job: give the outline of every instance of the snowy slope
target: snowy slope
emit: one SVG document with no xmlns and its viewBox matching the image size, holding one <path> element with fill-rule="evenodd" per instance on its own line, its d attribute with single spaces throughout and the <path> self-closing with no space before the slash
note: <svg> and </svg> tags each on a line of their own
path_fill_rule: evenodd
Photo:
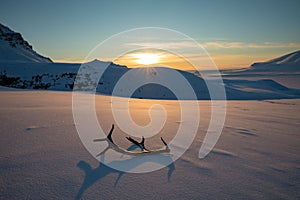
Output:
<svg viewBox="0 0 300 200">
<path fill-rule="evenodd" d="M 286 87 L 291 88 L 300 89 L 300 51 L 295 51 L 297 52 L 290 53 L 270 60 L 265 62 L 260 62 L 252 64 L 249 68 L 237 70 L 227 70 L 222 72 L 223 78 L 231 81 L 240 80 L 256 81 L 263 80 L 267 79 L 272 80 Z"/>
<path fill-rule="evenodd" d="M 0 122 L 1 147 L 0 156 L 0 199 L 94 199 L 131 199 L 135 200 L 148 199 L 278 199 L 300 199 L 300 169 L 299 154 L 300 150 L 299 123 L 299 113 L 300 103 L 299 99 L 291 100 L 261 101 L 227 101 L 227 116 L 223 132 L 216 146 L 210 154 L 204 159 L 198 159 L 198 152 L 209 124 L 211 114 L 211 106 L 210 101 L 199 101 L 201 113 L 200 128 L 194 142 L 185 154 L 172 165 L 151 173 L 139 174 L 122 173 L 110 168 L 94 159 L 86 150 L 82 144 L 75 129 L 72 112 L 72 93 L 68 92 L 42 91 L 0 91 Z M 159 104 L 165 108 L 168 114 L 166 123 L 161 133 L 145 140 L 149 148 L 160 144 L 159 136 L 163 136 L 168 143 L 177 131 L 179 123 L 188 123 L 188 121 L 182 121 L 178 102 L 166 100 L 162 101 L 152 100 L 130 99 L 131 104 L 130 113 L 137 124 L 149 124 L 148 110 L 154 104 Z M 103 129 L 108 131 L 114 121 L 111 110 L 111 100 L 110 96 L 96 95 L 95 99 L 98 119 Z M 114 138 L 118 144 L 128 147 L 131 143 L 126 143 L 126 134 L 116 127 Z"/>
<path fill-rule="evenodd" d="M 295 52 L 284 55 L 264 62 L 258 62 L 254 63 L 248 68 L 241 69 L 227 70 L 222 71 L 223 75 L 228 76 L 245 76 L 260 75 L 258 76 L 270 75 L 274 74 L 275 75 L 285 75 L 289 74 L 298 75 L 300 74 L 300 50 Z"/>
<path fill-rule="evenodd" d="M 28 89 L 40 89 L 72 91 L 75 78 L 77 74 L 80 64 L 52 63 L 0 63 L 0 85 L 8 87 Z M 147 79 L 151 76 L 156 76 L 156 78 L 168 81 L 173 85 L 177 85 L 176 80 L 164 76 L 175 69 L 163 68 L 141 68 L 131 69 L 111 63 L 96 61 L 84 64 L 88 69 L 94 73 L 82 75 L 86 79 L 82 79 L 81 85 L 92 86 L 96 84 L 97 88 L 97 93 L 101 94 L 112 95 L 114 89 L 120 78 L 129 71 L 133 74 L 128 80 Z M 300 90 L 288 88 L 265 76 L 259 80 L 246 80 L 241 76 L 237 76 L 237 79 L 229 79 L 225 77 L 224 84 L 228 100 L 266 99 L 300 98 Z M 176 99 L 172 91 L 165 87 L 157 84 L 148 84 L 140 87 L 133 93 L 132 97 L 136 98 L 151 99 Z M 200 77 L 188 72 L 176 70 L 186 78 L 197 95 L 197 99 L 206 100 L 211 98 L 207 89 L 205 81 Z M 96 76 L 106 64 L 110 64 L 97 84 L 90 81 L 91 76 Z M 121 91 L 115 91 L 114 95 L 128 97 Z"/>
<path fill-rule="evenodd" d="M 20 33 L 17 33 L 11 30 L 7 27 L 1 24 L 0 25 L 0 62 L 41 62 L 52 63 L 51 59 L 46 57 L 42 56 L 33 50 L 31 45 L 26 41 L 25 41 Z"/>
<path fill-rule="evenodd" d="M 269 73 L 300 73 L 300 51 L 295 51 L 297 52 L 290 53 L 268 61 L 264 62 L 260 62 L 252 64 L 250 68 L 244 71 L 246 72 L 250 72 Z"/>
<path fill-rule="evenodd" d="M 287 54 L 278 58 L 276 58 L 266 62 L 263 63 L 265 64 L 282 64 L 280 65 L 285 64 L 285 65 L 290 64 L 298 64 L 299 66 L 300 62 L 300 50 L 289 54 Z"/>
<path fill-rule="evenodd" d="M 33 51 L 31 46 L 23 39 L 21 35 L 0 24 L 0 85 L 2 86 L 26 89 L 43 89 L 72 91 L 77 73 L 81 65 L 80 64 L 54 63 L 48 58 L 42 56 Z M 224 73 L 224 85 L 228 100 L 267 99 L 300 98 L 300 88 L 296 89 L 292 89 L 287 85 L 282 84 L 269 75 L 276 75 L 300 74 L 299 65 L 300 51 L 299 51 L 262 63 L 255 63 L 249 69 Z M 112 95 L 115 87 L 123 75 L 132 74 L 127 79 L 132 82 L 146 80 L 150 78 L 160 80 L 167 82 L 172 86 L 183 87 L 173 78 L 167 76 L 175 71 L 183 76 L 188 82 L 193 89 L 198 99 L 207 100 L 211 98 L 204 79 L 194 74 L 184 71 L 161 67 L 130 69 L 125 66 L 121 66 L 110 62 L 104 62 L 97 60 L 82 64 L 89 71 L 82 75 L 80 85 L 86 87 L 97 86 L 97 93 L 101 94 Z M 138 88 L 133 92 L 131 97 L 147 99 L 177 99 L 172 91 L 166 87 L 156 84 L 147 84 Z M 98 76 L 108 64 L 109 66 L 103 74 L 98 83 L 94 83 L 92 77 Z M 114 95 L 119 96 L 128 97 L 128 94 L 124 95 L 124 90 L 116 90 Z M 248 79 L 244 77 L 260 76 L 256 79 Z M 218 83 L 214 87 L 221 87 L 222 85 Z M 189 96 L 183 99 L 190 99 Z M 132 85 L 129 82 L 128 86 Z"/>
</svg>

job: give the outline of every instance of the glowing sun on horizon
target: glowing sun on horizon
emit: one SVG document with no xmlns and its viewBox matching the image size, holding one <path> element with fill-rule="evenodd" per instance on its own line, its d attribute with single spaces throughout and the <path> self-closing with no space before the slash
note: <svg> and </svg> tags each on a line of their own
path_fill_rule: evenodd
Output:
<svg viewBox="0 0 300 200">
<path fill-rule="evenodd" d="M 158 63 L 160 59 L 160 55 L 151 53 L 139 53 L 132 55 L 136 58 L 135 62 L 139 64 L 148 65 L 156 63 Z"/>
</svg>

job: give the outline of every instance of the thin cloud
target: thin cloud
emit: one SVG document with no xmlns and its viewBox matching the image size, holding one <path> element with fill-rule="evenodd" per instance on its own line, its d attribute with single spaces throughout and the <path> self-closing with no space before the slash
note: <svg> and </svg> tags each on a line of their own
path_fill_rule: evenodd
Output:
<svg viewBox="0 0 300 200">
<path fill-rule="evenodd" d="M 73 64 L 80 63 L 78 64 L 83 63 L 86 61 L 82 59 L 53 59 L 55 62 L 60 63 L 75 63 Z"/>
<path fill-rule="evenodd" d="M 200 42 L 198 42 L 198 44 L 206 49 L 255 49 L 274 48 L 300 48 L 300 43 L 278 43 L 270 42 L 252 43 L 233 41 L 226 41 L 222 41 Z M 174 42 L 145 42 L 127 43 L 126 45 L 144 48 L 149 48 L 168 49 L 176 49 L 189 48 L 193 48 L 198 47 L 196 43 L 192 41 L 176 41 Z"/>
<path fill-rule="evenodd" d="M 243 49 L 248 48 L 255 49 L 274 48 L 300 48 L 300 43 L 275 43 L 271 42 L 255 43 L 236 42 L 230 42 L 219 41 L 215 42 L 206 42 L 201 44 L 204 48 L 211 49 Z"/>
<path fill-rule="evenodd" d="M 161 42 L 157 43 L 145 42 L 131 43 L 127 43 L 127 45 L 132 46 L 144 48 L 150 48 L 167 49 L 177 49 L 186 48 L 195 47 L 196 45 L 196 43 L 189 41 L 179 41 L 177 42 Z"/>
</svg>

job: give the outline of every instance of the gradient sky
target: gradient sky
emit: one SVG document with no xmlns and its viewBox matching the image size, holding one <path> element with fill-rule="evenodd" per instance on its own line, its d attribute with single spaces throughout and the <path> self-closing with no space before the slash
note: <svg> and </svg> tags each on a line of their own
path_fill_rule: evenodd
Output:
<svg viewBox="0 0 300 200">
<path fill-rule="evenodd" d="M 208 1 L 194 0 L 179 1 L 155 0 L 147 0 L 73 1 L 48 1 L 44 0 L 36 1 L 31 0 L 23 1 L 8 0 L 6 1 L 0 0 L 0 22 L 23 35 L 25 39 L 33 45 L 34 49 L 56 61 L 66 61 L 71 62 L 82 61 L 92 48 L 105 39 L 114 34 L 133 28 L 154 26 L 173 29 L 189 35 L 203 45 L 212 56 L 219 67 L 245 67 L 256 61 L 262 61 L 300 49 L 300 0 L 294 0 L 267 0 L 261 1 L 249 0 L 245 1 L 217 0 Z"/>
</svg>

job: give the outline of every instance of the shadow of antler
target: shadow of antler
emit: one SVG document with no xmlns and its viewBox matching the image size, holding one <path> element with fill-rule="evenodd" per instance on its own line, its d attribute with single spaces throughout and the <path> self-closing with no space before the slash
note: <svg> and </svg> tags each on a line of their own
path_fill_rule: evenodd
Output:
<svg viewBox="0 0 300 200">
<path fill-rule="evenodd" d="M 141 142 L 137 142 L 137 141 L 129 137 L 127 139 L 140 148 L 141 148 L 142 152 L 134 152 L 122 149 L 115 144 L 113 140 L 112 135 L 114 128 L 113 124 L 112 127 L 107 137 L 102 139 L 95 139 L 94 142 L 103 141 L 107 141 L 109 145 L 105 150 L 98 154 L 100 158 L 99 166 L 94 169 L 89 164 L 84 161 L 78 162 L 77 166 L 85 173 L 85 177 L 83 182 L 79 190 L 75 199 L 81 199 L 84 192 L 87 189 L 91 186 L 97 181 L 112 173 L 117 173 L 118 175 L 114 184 L 114 187 L 116 187 L 122 176 L 126 173 L 112 168 L 104 164 L 104 153 L 109 149 L 113 149 L 120 153 L 132 155 L 136 156 L 126 160 L 116 160 L 107 164 L 118 165 L 126 165 L 128 170 L 129 171 L 137 166 L 137 165 L 149 162 L 141 157 L 135 155 L 149 155 L 156 153 L 168 152 L 170 151 L 168 147 L 166 142 L 161 138 L 165 146 L 166 147 L 159 150 L 149 150 L 145 147 L 144 143 L 145 139 L 143 137 Z M 175 166 L 171 157 L 171 155 L 167 154 L 165 155 L 161 155 L 164 159 L 153 160 L 151 161 L 162 164 L 167 163 L 172 163 L 167 166 L 168 170 L 167 176 L 168 182 L 170 182 L 171 176 L 175 169 Z"/>
</svg>

